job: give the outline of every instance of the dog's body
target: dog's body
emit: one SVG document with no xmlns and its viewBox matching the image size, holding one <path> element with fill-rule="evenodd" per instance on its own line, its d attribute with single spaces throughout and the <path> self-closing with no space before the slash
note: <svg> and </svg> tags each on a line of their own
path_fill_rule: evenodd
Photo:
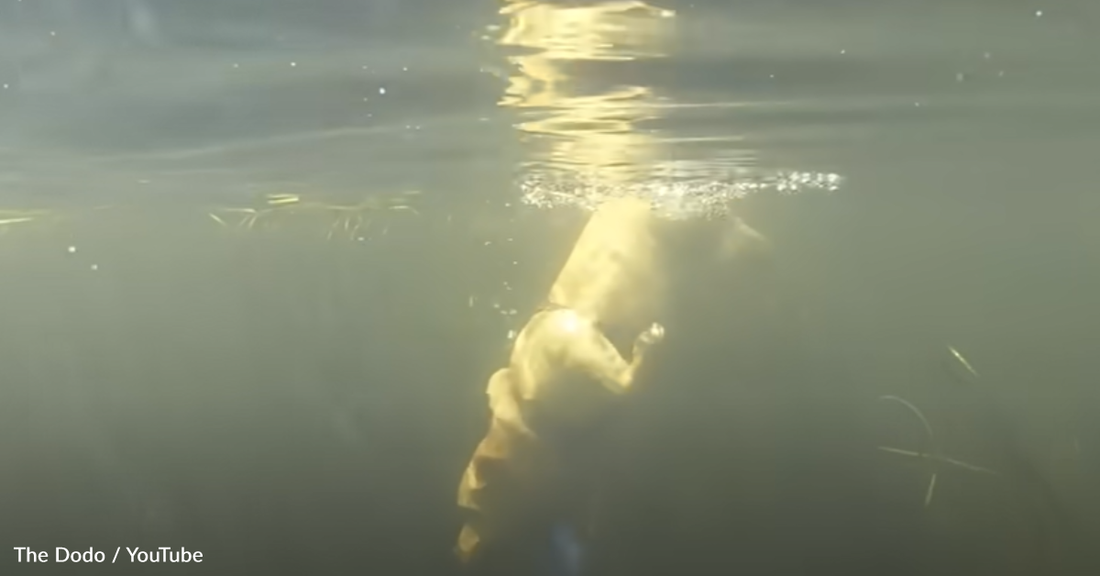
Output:
<svg viewBox="0 0 1100 576">
<path fill-rule="evenodd" d="M 570 512 L 562 494 L 586 491 L 591 466 L 581 460 L 592 439 L 590 435 L 623 396 L 630 392 L 650 346 L 663 338 L 663 327 L 656 322 L 667 312 L 670 280 L 670 257 L 662 245 L 671 230 L 653 212 L 646 201 L 622 199 L 606 203 L 591 217 L 550 291 L 546 308 L 534 314 L 517 337 L 507 366 L 492 375 L 487 390 L 492 417 L 488 432 L 476 449 L 459 485 L 458 504 L 470 514 L 462 530 L 456 552 L 466 562 L 486 543 L 527 528 L 543 519 Z M 619 334 L 634 339 L 629 361 L 619 353 Z M 713 244 L 719 254 L 726 239 L 718 239 Z"/>
</svg>

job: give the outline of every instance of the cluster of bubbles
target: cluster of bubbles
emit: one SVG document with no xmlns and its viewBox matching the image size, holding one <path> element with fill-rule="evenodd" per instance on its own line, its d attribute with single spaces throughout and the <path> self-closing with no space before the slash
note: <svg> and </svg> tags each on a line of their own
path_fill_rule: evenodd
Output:
<svg viewBox="0 0 1100 576">
<path fill-rule="evenodd" d="M 524 203 L 540 208 L 578 207 L 587 210 L 593 210 L 606 200 L 622 197 L 634 197 L 648 199 L 659 213 L 668 218 L 679 219 L 721 217 L 730 210 L 731 201 L 763 192 L 772 192 L 784 195 L 794 195 L 809 191 L 829 193 L 839 190 L 843 182 L 843 177 L 834 173 L 790 171 L 783 171 L 765 176 L 742 174 L 725 179 L 659 179 L 632 183 L 610 182 L 577 174 L 561 174 L 546 172 L 526 173 L 519 178 L 518 186 Z"/>
</svg>

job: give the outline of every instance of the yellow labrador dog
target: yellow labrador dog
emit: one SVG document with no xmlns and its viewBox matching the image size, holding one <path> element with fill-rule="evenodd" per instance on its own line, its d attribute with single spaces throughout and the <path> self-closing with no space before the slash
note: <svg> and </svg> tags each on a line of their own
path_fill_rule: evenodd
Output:
<svg viewBox="0 0 1100 576">
<path fill-rule="evenodd" d="M 459 535 L 456 553 L 467 563 L 484 545 L 527 528 L 533 522 L 560 514 L 566 506 L 558 496 L 584 481 L 574 454 L 622 396 L 630 392 L 651 348 L 664 338 L 664 328 L 659 322 L 667 307 L 670 282 L 665 240 L 672 230 L 686 225 L 677 222 L 674 226 L 656 216 L 647 200 L 618 199 L 607 202 L 594 212 L 549 292 L 546 305 L 533 315 L 517 336 L 507 366 L 492 374 L 487 389 L 492 417 L 487 434 L 478 445 L 462 477 L 458 492 L 458 504 L 469 516 Z M 711 244 L 718 253 L 743 250 L 745 241 L 753 244 L 757 235 L 738 220 L 717 238 L 710 236 Z M 629 360 L 618 350 L 632 346 Z"/>
</svg>

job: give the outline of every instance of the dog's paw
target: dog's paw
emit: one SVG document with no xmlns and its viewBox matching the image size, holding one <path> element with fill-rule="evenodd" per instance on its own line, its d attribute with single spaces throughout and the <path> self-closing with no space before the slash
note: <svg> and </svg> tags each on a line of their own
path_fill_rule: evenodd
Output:
<svg viewBox="0 0 1100 576">
<path fill-rule="evenodd" d="M 653 323 L 649 328 L 638 336 L 638 344 L 645 346 L 649 346 L 658 343 L 664 339 L 665 333 L 664 327 L 658 323 Z"/>
</svg>

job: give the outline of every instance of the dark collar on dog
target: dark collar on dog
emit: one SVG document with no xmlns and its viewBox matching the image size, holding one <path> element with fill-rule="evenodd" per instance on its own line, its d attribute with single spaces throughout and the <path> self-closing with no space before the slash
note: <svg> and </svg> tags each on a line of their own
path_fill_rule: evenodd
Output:
<svg viewBox="0 0 1100 576">
<path fill-rule="evenodd" d="M 559 304 L 548 299 L 543 301 L 538 305 L 536 306 L 535 311 L 536 313 L 543 312 L 549 312 L 563 310 L 568 310 L 569 307 Z"/>
<path fill-rule="evenodd" d="M 559 304 L 548 299 L 541 302 L 535 309 L 535 314 L 545 313 L 568 310 L 573 310 L 571 307 Z M 597 319 L 593 319 L 589 318 L 593 326 L 602 331 L 606 327 Z"/>
<path fill-rule="evenodd" d="M 535 314 L 568 310 L 576 312 L 571 307 L 559 304 L 548 299 L 538 305 L 535 310 Z M 599 328 L 602 324 L 597 320 L 589 319 L 592 320 L 593 325 Z"/>
</svg>

